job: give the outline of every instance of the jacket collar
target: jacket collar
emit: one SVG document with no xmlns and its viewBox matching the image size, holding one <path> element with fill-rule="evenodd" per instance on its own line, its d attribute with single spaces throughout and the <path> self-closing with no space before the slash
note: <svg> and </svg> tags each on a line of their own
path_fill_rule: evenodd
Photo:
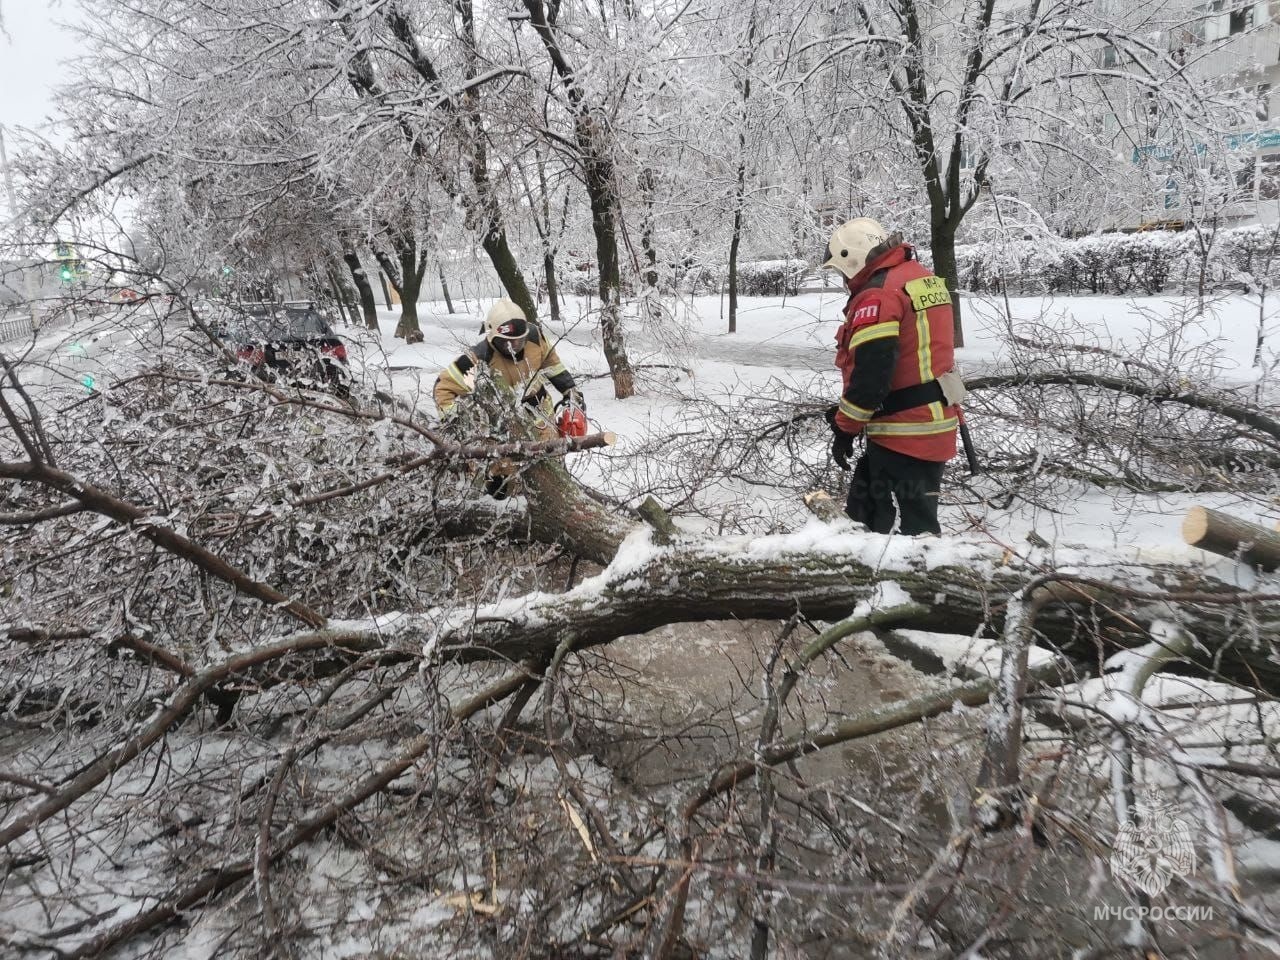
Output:
<svg viewBox="0 0 1280 960">
<path fill-rule="evenodd" d="M 850 294 L 856 294 L 861 291 L 876 272 L 894 267 L 914 258 L 914 249 L 911 245 L 903 243 L 895 246 L 881 254 L 867 265 L 853 277 L 847 280 L 847 286 Z"/>
</svg>

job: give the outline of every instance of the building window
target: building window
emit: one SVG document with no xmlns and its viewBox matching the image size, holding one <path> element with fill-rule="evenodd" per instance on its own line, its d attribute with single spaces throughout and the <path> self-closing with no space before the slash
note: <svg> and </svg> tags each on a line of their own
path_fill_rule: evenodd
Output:
<svg viewBox="0 0 1280 960">
<path fill-rule="evenodd" d="M 1253 196 L 1257 178 L 1257 158 L 1250 158 L 1249 162 L 1243 165 L 1236 173 L 1236 182 L 1239 194 L 1243 198 L 1248 198 Z"/>
<path fill-rule="evenodd" d="M 1108 44 L 1099 51 L 1098 61 L 1100 68 L 1107 69 L 1118 67 L 1120 60 L 1119 53 L 1115 46 Z"/>
<path fill-rule="evenodd" d="M 1255 115 L 1258 120 L 1269 120 L 1269 106 L 1271 91 L 1271 85 L 1268 83 L 1264 83 L 1255 88 L 1256 101 L 1255 104 Z"/>
<path fill-rule="evenodd" d="M 1258 179 L 1258 195 L 1260 200 L 1275 200 L 1280 199 L 1280 154 L 1261 157 L 1260 172 Z"/>
<path fill-rule="evenodd" d="M 1253 26 L 1253 4 L 1230 11 L 1228 34 L 1233 35 L 1244 32 Z"/>
<path fill-rule="evenodd" d="M 1212 0 L 1201 9 L 1208 15 L 1209 22 L 1205 39 L 1212 40 L 1242 33 L 1252 28 L 1255 24 L 1254 12 L 1255 8 L 1253 3 L 1242 5 L 1240 0 Z"/>
</svg>

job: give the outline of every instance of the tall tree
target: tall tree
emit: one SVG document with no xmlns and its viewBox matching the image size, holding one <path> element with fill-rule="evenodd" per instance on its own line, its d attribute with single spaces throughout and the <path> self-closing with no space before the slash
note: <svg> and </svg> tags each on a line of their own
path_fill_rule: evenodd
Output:
<svg viewBox="0 0 1280 960">
<path fill-rule="evenodd" d="M 489 145 L 478 92 L 486 83 L 519 70 L 509 68 L 480 72 L 481 57 L 477 42 L 475 15 L 471 0 L 453 0 L 453 9 L 458 19 L 457 43 L 462 66 L 460 83 L 455 91 L 447 89 L 432 57 L 418 40 L 420 33 L 406 7 L 401 2 L 382 5 L 382 15 L 401 52 L 423 83 L 428 104 L 443 112 L 454 131 L 460 155 L 470 181 L 469 188 L 446 167 L 438 168 L 440 182 L 452 196 L 466 208 L 469 221 L 479 233 L 481 243 L 507 295 L 522 308 L 530 319 L 536 319 L 536 306 L 508 238 L 506 225 L 490 173 Z"/>
<path fill-rule="evenodd" d="M 738 292 L 738 262 L 746 197 L 747 145 L 749 116 L 752 87 L 750 74 L 756 51 L 757 5 L 753 0 L 741 54 L 741 75 L 737 82 L 739 97 L 739 124 L 737 134 L 737 163 L 732 225 L 728 264 L 728 333 L 735 333 L 737 328 Z"/>
<path fill-rule="evenodd" d="M 1050 109 L 1051 95 L 1067 86 L 1076 89 L 1083 102 L 1096 101 L 1100 85 L 1126 85 L 1146 90 L 1183 114 L 1200 114 L 1204 101 L 1192 78 L 1149 32 L 1168 20 L 1160 6 L 1135 8 L 1113 18 L 1110 5 L 1089 0 L 1061 3 L 1033 0 L 1027 7 L 1007 7 L 990 0 L 943 3 L 926 0 L 854 0 L 837 8 L 836 29 L 818 42 L 827 50 L 827 69 L 811 73 L 810 79 L 830 85 L 834 68 L 839 90 L 884 88 L 889 96 L 867 95 L 865 105 L 889 133 L 887 163 L 910 161 L 923 190 L 934 269 L 956 293 L 956 243 L 962 222 L 982 196 L 995 158 L 1010 150 L 1010 133 L 1070 152 L 1076 145 L 1053 137 L 1052 128 L 1062 120 Z M 1126 69 L 1103 67 L 1098 53 L 1109 46 L 1122 52 Z M 956 340 L 963 344 L 963 328 L 957 299 Z"/>
<path fill-rule="evenodd" d="M 554 73 L 564 93 L 571 116 L 577 163 L 591 208 L 601 309 L 601 339 L 617 399 L 631 397 L 635 393 L 634 373 L 627 355 L 621 316 L 622 275 L 619 254 L 619 201 L 609 119 L 602 105 L 590 96 L 578 69 L 571 63 L 562 46 L 558 19 L 560 1 L 522 0 L 532 26 L 547 53 Z"/>
</svg>

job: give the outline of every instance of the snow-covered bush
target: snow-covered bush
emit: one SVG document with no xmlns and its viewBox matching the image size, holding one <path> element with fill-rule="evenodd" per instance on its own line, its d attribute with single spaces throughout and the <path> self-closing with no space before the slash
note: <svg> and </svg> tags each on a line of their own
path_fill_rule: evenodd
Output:
<svg viewBox="0 0 1280 960">
<path fill-rule="evenodd" d="M 583 297 L 597 295 L 599 287 L 599 274 L 594 268 L 581 269 L 571 268 L 560 272 L 557 278 L 562 292 L 570 295 Z"/>
<path fill-rule="evenodd" d="M 738 265 L 739 294 L 747 296 L 768 296 L 795 295 L 798 291 L 799 281 L 808 267 L 804 260 L 790 259 L 783 259 L 745 262 Z"/>
<path fill-rule="evenodd" d="M 701 293 L 715 293 L 720 289 L 725 279 L 724 272 L 709 264 L 696 261 L 691 261 L 681 265 L 677 272 L 677 289 L 692 296 Z"/>
<path fill-rule="evenodd" d="M 957 271 L 961 287 L 972 292 L 987 292 L 1140 295 L 1199 292 L 1202 282 L 1206 290 L 1273 285 L 1280 281 L 1280 232 L 1273 226 L 1257 225 L 1221 230 L 1154 231 L 1128 234 L 1100 234 L 1074 239 L 1052 237 L 966 244 L 957 247 Z"/>
</svg>

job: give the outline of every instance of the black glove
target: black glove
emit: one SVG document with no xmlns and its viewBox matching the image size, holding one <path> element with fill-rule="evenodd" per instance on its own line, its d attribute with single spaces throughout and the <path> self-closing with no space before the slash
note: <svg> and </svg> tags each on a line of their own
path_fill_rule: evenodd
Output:
<svg viewBox="0 0 1280 960">
<path fill-rule="evenodd" d="M 572 387 L 562 395 L 560 400 L 556 405 L 556 410 L 570 404 L 585 412 L 585 400 L 580 390 L 576 387 Z"/>
<path fill-rule="evenodd" d="M 823 416 L 829 427 L 835 433 L 841 432 L 836 423 L 836 415 L 839 409 L 837 405 L 832 405 L 825 410 Z"/>
<path fill-rule="evenodd" d="M 837 429 L 834 433 L 831 449 L 831 456 L 839 468 L 846 471 L 850 469 L 849 460 L 853 452 L 854 436 Z"/>
</svg>

